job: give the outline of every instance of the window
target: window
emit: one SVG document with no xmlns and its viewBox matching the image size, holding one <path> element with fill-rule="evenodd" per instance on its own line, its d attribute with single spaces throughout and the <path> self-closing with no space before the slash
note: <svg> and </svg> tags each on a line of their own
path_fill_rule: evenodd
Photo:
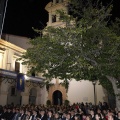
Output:
<svg viewBox="0 0 120 120">
<path fill-rule="evenodd" d="M 20 63 L 15 61 L 15 72 L 18 72 L 19 74 L 20 68 Z"/>
<path fill-rule="evenodd" d="M 56 0 L 56 3 L 59 3 L 59 0 Z"/>
<path fill-rule="evenodd" d="M 11 89 L 11 96 L 15 96 L 16 94 L 16 88 L 12 86 Z"/>
<path fill-rule="evenodd" d="M 56 22 L 56 15 L 52 15 L 52 23 Z"/>
</svg>

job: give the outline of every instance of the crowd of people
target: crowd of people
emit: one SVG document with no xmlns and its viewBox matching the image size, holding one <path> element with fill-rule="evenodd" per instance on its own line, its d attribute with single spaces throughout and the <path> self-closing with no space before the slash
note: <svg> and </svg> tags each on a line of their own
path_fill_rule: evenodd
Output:
<svg viewBox="0 0 120 120">
<path fill-rule="evenodd" d="M 20 106 L 8 105 L 3 107 L 2 105 L 0 108 L 0 120 L 120 120 L 120 111 L 116 110 L 118 109 L 113 109 L 109 108 L 109 107 L 106 102 L 103 103 L 99 102 L 99 104 L 95 106 L 96 105 L 92 105 L 92 103 L 77 103 L 72 105 L 64 106 L 66 105 L 57 106 L 51 105 L 47 106 L 41 105 L 26 105 Z"/>
</svg>

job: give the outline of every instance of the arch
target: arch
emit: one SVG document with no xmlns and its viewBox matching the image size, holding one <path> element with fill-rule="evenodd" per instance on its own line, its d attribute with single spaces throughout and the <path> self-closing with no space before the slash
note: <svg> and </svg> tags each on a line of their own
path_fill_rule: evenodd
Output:
<svg viewBox="0 0 120 120">
<path fill-rule="evenodd" d="M 54 91 L 52 96 L 53 100 L 51 101 L 53 101 L 53 105 L 62 105 L 62 100 L 63 102 L 62 98 L 63 100 L 62 96 L 62 92 L 58 90 L 57 90 L 55 91 Z"/>
<path fill-rule="evenodd" d="M 56 18 L 57 20 L 56 16 L 57 15 L 52 15 L 52 23 L 56 22 Z"/>
<path fill-rule="evenodd" d="M 65 87 L 61 85 L 55 84 L 55 85 L 50 87 L 49 90 L 48 94 L 48 98 L 53 104 L 53 93 L 58 90 L 59 91 L 62 93 L 62 103 L 65 102 L 63 101 L 67 99 L 67 95 Z"/>
<path fill-rule="evenodd" d="M 37 91 L 35 88 L 31 88 L 29 92 L 29 104 L 36 104 Z"/>
</svg>

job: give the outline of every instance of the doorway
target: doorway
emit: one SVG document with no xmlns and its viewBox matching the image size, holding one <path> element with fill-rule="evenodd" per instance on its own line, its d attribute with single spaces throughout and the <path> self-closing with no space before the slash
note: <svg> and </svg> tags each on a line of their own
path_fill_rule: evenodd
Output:
<svg viewBox="0 0 120 120">
<path fill-rule="evenodd" d="M 62 105 L 62 93 L 58 90 L 57 90 L 53 92 L 53 105 Z"/>
</svg>

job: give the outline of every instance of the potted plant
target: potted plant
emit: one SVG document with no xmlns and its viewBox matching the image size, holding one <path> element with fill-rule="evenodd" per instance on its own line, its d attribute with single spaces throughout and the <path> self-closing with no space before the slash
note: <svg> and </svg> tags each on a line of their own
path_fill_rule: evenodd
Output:
<svg viewBox="0 0 120 120">
<path fill-rule="evenodd" d="M 70 102 L 69 100 L 65 100 L 64 103 L 65 106 L 67 106 L 71 103 Z"/>
<path fill-rule="evenodd" d="M 47 100 L 46 103 L 47 106 L 50 106 L 51 105 L 51 101 L 49 100 Z"/>
</svg>

